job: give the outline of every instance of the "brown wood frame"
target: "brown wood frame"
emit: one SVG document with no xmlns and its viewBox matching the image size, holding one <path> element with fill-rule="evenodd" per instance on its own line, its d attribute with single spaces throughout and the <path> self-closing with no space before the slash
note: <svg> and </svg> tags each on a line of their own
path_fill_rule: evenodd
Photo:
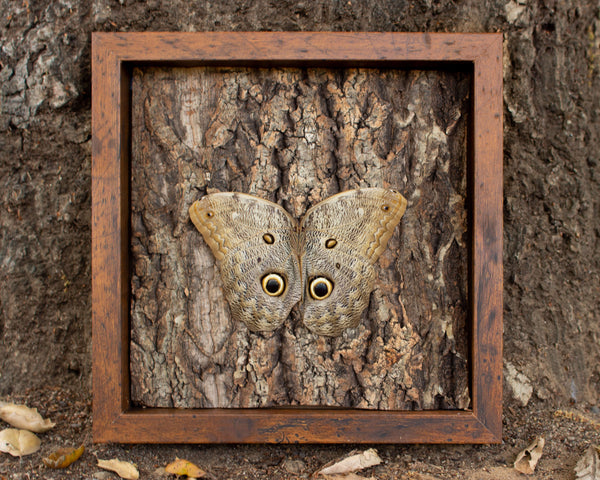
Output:
<svg viewBox="0 0 600 480">
<path fill-rule="evenodd" d="M 92 214 L 93 425 L 93 437 L 96 442 L 153 443 L 486 443 L 501 442 L 502 356 L 502 34 L 357 33 L 222 33 L 94 33 L 92 40 L 92 115 L 93 119 Z M 398 68 L 461 69 L 471 72 L 471 109 L 468 148 L 470 260 L 469 271 L 469 326 L 471 338 L 471 411 L 373 411 L 341 408 L 171 409 L 137 409 L 130 406 L 129 371 L 129 222 L 130 82 L 133 65 L 167 65 L 324 66 L 364 66 Z"/>
</svg>

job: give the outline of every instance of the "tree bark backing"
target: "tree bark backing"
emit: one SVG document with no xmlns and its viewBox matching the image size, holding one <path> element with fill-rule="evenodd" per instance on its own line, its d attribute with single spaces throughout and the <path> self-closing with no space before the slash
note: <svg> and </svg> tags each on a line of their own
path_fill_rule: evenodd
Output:
<svg viewBox="0 0 600 480">
<path fill-rule="evenodd" d="M 202 67 L 182 69 L 142 68 L 134 71 L 132 100 L 131 365 L 132 401 L 140 406 L 194 408 L 220 407 L 243 408 L 289 405 L 340 406 L 388 410 L 427 409 L 464 409 L 469 407 L 467 308 L 467 222 L 466 131 L 469 107 L 469 76 L 463 73 L 364 69 L 259 69 Z M 188 206 L 204 194 L 219 191 L 247 192 L 281 204 L 298 219 L 309 207 L 342 190 L 369 186 L 397 188 L 408 199 L 408 209 L 379 262 L 379 274 L 369 308 L 360 326 L 332 339 L 311 334 L 302 324 L 295 308 L 283 327 L 269 334 L 255 334 L 231 320 L 213 255 L 188 218 Z"/>
</svg>

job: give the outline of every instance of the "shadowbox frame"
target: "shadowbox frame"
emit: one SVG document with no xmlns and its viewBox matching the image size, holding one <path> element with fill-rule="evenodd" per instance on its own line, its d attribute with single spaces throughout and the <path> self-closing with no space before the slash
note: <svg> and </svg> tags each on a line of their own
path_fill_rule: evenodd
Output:
<svg viewBox="0 0 600 480">
<path fill-rule="evenodd" d="M 147 443 L 500 443 L 502 428 L 502 107 L 502 34 L 432 33 L 240 32 L 183 33 L 147 32 L 143 33 L 93 33 L 92 42 L 92 292 L 93 402 L 93 436 L 94 442 Z M 239 66 L 262 67 L 301 66 L 457 70 L 470 72 L 471 96 L 467 147 L 469 262 L 468 270 L 471 410 L 381 411 L 328 407 L 288 407 L 241 409 L 190 409 L 136 408 L 131 405 L 129 363 L 129 301 L 130 135 L 131 77 L 134 66 Z"/>
</svg>

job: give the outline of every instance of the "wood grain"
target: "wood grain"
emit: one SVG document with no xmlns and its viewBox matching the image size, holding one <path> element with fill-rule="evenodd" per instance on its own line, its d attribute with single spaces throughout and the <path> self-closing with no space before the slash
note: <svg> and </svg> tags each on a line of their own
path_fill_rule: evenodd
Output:
<svg viewBox="0 0 600 480">
<path fill-rule="evenodd" d="M 501 35 L 417 34 L 236 33 L 232 34 L 94 34 L 93 45 L 93 277 L 94 437 L 96 441 L 156 442 L 288 442 L 293 441 L 348 442 L 487 442 L 500 440 L 501 412 L 502 220 L 501 216 L 502 192 Z M 278 67 L 294 65 L 333 66 L 454 69 L 471 72 L 472 120 L 469 130 L 469 194 L 472 207 L 469 217 L 470 249 L 469 291 L 473 402 L 473 411 L 460 413 L 344 410 L 334 409 L 245 409 L 131 410 L 130 403 L 128 363 L 129 359 L 128 224 L 129 183 L 128 86 L 131 67 L 146 62 L 159 62 L 179 65 L 224 65 Z"/>
</svg>

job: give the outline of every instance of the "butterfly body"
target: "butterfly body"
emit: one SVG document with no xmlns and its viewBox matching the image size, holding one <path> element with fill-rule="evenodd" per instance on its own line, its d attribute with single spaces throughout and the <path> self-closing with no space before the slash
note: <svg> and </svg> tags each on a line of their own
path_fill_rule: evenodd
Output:
<svg viewBox="0 0 600 480">
<path fill-rule="evenodd" d="M 381 254 L 406 208 L 406 201 L 402 195 L 392 190 L 376 188 L 365 188 L 345 192 L 332 196 L 309 209 L 300 224 L 279 205 L 250 195 L 228 192 L 211 194 L 194 203 L 190 209 L 190 217 L 204 238 L 218 262 L 226 297 L 234 318 L 243 322 L 253 331 L 268 331 L 276 329 L 285 321 L 294 305 L 301 301 L 304 324 L 314 333 L 331 336 L 340 335 L 344 329 L 357 326 L 368 303 L 376 276 L 374 264 Z"/>
</svg>

